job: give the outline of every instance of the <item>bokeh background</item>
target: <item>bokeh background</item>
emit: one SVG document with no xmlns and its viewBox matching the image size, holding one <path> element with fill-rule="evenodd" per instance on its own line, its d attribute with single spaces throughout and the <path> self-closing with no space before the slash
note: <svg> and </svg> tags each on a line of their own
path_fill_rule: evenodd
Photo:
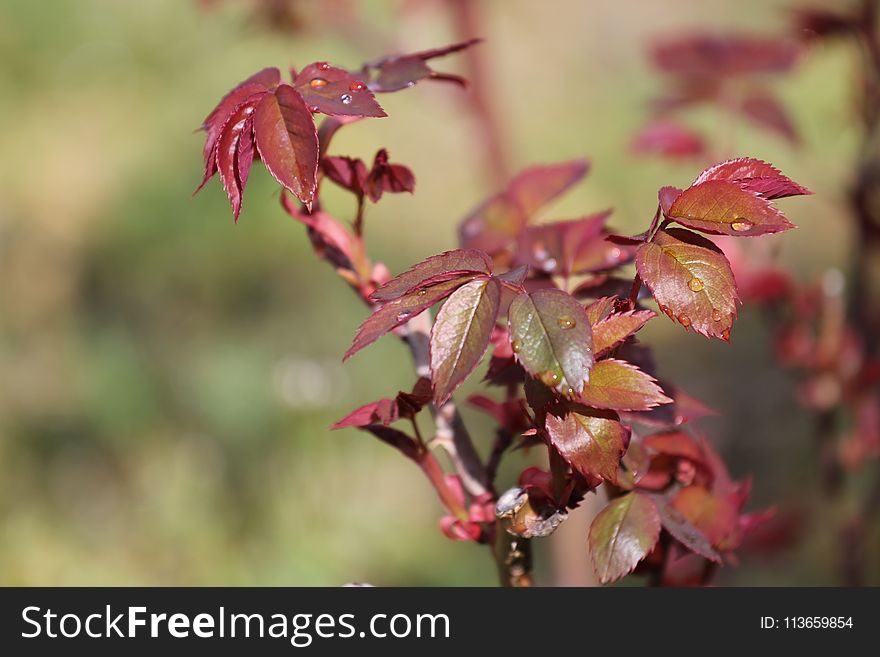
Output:
<svg viewBox="0 0 880 657">
<path fill-rule="evenodd" d="M 377 441 L 353 430 L 329 432 L 328 425 L 358 405 L 409 387 L 414 379 L 404 347 L 389 337 L 342 366 L 341 355 L 366 311 L 327 267 L 315 263 L 303 230 L 279 210 L 276 183 L 255 166 L 238 226 L 217 180 L 193 198 L 200 177 L 202 136 L 192 131 L 227 89 L 262 66 L 300 66 L 320 58 L 350 68 L 384 54 L 430 48 L 459 39 L 444 2 L 295 2 L 294 21 L 271 24 L 258 1 L 1 0 L 0 5 L 0 489 L 0 583 L 8 585 L 136 584 L 335 585 L 354 580 L 384 585 L 494 585 L 495 571 L 487 550 L 445 540 L 436 527 L 440 508 L 417 469 Z M 688 184 L 696 166 L 634 157 L 628 143 L 648 116 L 646 103 L 664 82 L 650 72 L 645 49 L 659 36 L 709 30 L 770 32 L 785 29 L 787 0 L 615 0 L 536 2 L 479 2 L 489 88 L 512 167 L 588 155 L 595 165 L 587 180 L 554 206 L 546 217 L 563 218 L 614 206 L 613 225 L 622 232 L 642 230 L 653 214 L 658 186 Z M 730 460 L 734 475 L 754 474 L 753 508 L 775 503 L 798 518 L 798 540 L 772 554 L 743 554 L 741 566 L 722 570 L 720 584 L 829 584 L 837 581 L 836 533 L 847 507 L 821 497 L 811 424 L 795 401 L 792 376 L 773 367 L 771 338 L 758 312 L 745 307 L 730 346 L 707 342 L 659 320 L 644 335 L 658 345 L 661 371 L 722 412 L 701 425 Z M 390 119 L 363 121 L 341 132 L 332 151 L 368 159 L 382 145 L 417 174 L 417 194 L 387 197 L 366 216 L 374 254 L 395 270 L 454 245 L 456 222 L 493 190 L 479 154 L 480 129 L 458 87 L 424 83 L 411 91 L 380 97 Z M 807 282 L 845 264 L 849 245 L 843 195 L 858 139 L 850 95 L 854 56 L 846 49 L 819 45 L 789 77 L 775 84 L 803 136 L 801 147 L 744 127 L 736 132 L 737 151 L 773 162 L 817 195 L 784 202 L 787 215 L 802 228 L 772 240 L 781 260 Z M 491 429 L 478 414 L 463 411 L 484 449 Z M 560 578 L 540 546 L 539 583 Z M 351 213 L 350 200 L 338 194 L 325 201 L 333 212 Z M 693 123 L 712 130 L 718 115 L 697 111 Z M 508 481 L 529 459 L 519 452 L 510 458 Z M 439 63 L 441 70 L 462 70 L 455 55 Z M 880 582 L 879 558 L 868 577 Z M 565 568 L 585 568 L 575 556 Z"/>
</svg>

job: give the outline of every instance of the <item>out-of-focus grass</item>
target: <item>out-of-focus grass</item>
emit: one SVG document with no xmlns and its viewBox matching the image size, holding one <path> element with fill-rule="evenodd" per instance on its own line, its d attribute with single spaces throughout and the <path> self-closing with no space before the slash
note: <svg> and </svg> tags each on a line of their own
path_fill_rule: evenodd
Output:
<svg viewBox="0 0 880 657">
<path fill-rule="evenodd" d="M 415 469 L 381 444 L 353 431 L 330 433 L 327 426 L 356 405 L 410 386 L 413 376 L 401 346 L 388 337 L 342 367 L 340 357 L 365 311 L 327 268 L 315 264 L 303 232 L 279 211 L 275 183 L 256 166 L 237 227 L 218 183 L 189 198 L 199 179 L 201 138 L 191 132 L 226 89 L 264 65 L 302 65 L 319 58 L 350 66 L 390 51 L 429 48 L 455 39 L 442 3 L 365 3 L 356 10 L 363 22 L 354 35 L 319 14 L 296 36 L 268 32 L 249 20 L 249 3 L 221 3 L 211 11 L 177 0 L 131 3 L 91 0 L 45 3 L 6 0 L 0 14 L 0 289 L 0 582 L 7 584 L 335 584 L 356 579 L 382 584 L 492 584 L 495 574 L 486 550 L 444 540 L 436 529 L 439 506 Z M 652 214 L 659 185 L 687 183 L 694 169 L 635 158 L 628 151 L 628 140 L 645 116 L 645 100 L 663 84 L 648 72 L 642 53 L 655 35 L 703 26 L 716 29 L 780 27 L 782 1 L 558 2 L 549 7 L 523 1 L 483 4 L 493 90 L 512 160 L 516 166 L 586 155 L 595 162 L 588 181 L 555 206 L 552 216 L 567 217 L 613 205 L 619 230 L 639 230 Z M 455 87 L 428 84 L 381 99 L 391 118 L 360 123 L 341 132 L 333 150 L 368 158 L 382 145 L 417 173 L 417 194 L 386 199 L 368 211 L 368 229 L 375 255 L 396 269 L 453 245 L 455 222 L 489 190 L 479 157 L 479 130 Z M 726 419 L 705 424 L 742 473 L 755 471 L 757 500 L 802 500 L 816 488 L 802 483 L 815 471 L 806 422 L 798 420 L 788 379 L 768 367 L 770 345 L 759 318 L 746 309 L 732 347 L 706 343 L 660 322 L 647 335 L 664 347 L 659 359 L 664 370 L 723 411 Z M 845 258 L 840 192 L 855 143 L 845 93 L 849 61 L 841 50 L 817 52 L 781 88 L 806 139 L 799 152 L 764 134 L 737 129 L 737 150 L 773 161 L 818 195 L 790 203 L 789 213 L 803 229 L 778 239 L 782 259 L 808 278 Z M 747 560 L 726 582 L 825 583 L 832 579 L 832 548 L 811 523 L 804 548 L 765 568 Z M 333 212 L 351 212 L 349 199 L 337 193 L 326 201 Z M 490 427 L 466 410 L 484 444 Z M 517 453 L 505 473 L 511 478 L 527 457 Z M 714 129 L 713 116 L 697 114 L 694 120 Z"/>
</svg>

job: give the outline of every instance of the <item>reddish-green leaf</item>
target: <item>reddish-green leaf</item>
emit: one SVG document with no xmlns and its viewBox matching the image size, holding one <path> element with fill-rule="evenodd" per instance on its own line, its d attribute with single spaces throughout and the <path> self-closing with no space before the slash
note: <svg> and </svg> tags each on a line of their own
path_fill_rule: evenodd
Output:
<svg viewBox="0 0 880 657">
<path fill-rule="evenodd" d="M 589 531 L 589 546 L 594 568 L 601 582 L 605 584 L 618 580 L 632 571 L 635 567 L 653 548 L 658 540 L 661 527 L 660 515 L 654 501 L 646 495 L 638 492 L 631 492 L 614 499 L 594 518 Z"/>
<path fill-rule="evenodd" d="M 628 411 L 645 411 L 661 404 L 669 403 L 673 401 L 665 395 L 655 379 L 628 362 L 612 359 L 607 359 L 596 362 L 590 374 L 589 381 L 581 391 L 579 401 L 594 408 Z"/>
<path fill-rule="evenodd" d="M 511 180 L 506 189 L 481 204 L 460 225 L 460 242 L 464 247 L 481 249 L 489 253 L 495 253 L 504 249 L 511 243 L 533 214 L 582 179 L 590 168 L 587 160 L 576 160 L 557 164 L 532 167 L 524 170 Z"/>
<path fill-rule="evenodd" d="M 535 292 L 519 294 L 513 301 L 508 311 L 511 345 L 519 361 L 529 373 L 538 378 L 548 386 L 566 394 L 580 393 L 588 379 L 590 369 L 593 365 L 592 332 L 584 307 L 567 293 L 556 289 L 542 289 Z"/>
<path fill-rule="evenodd" d="M 784 231 L 797 227 L 786 219 L 778 209 L 774 207 L 769 199 L 745 188 L 733 180 L 710 179 L 695 185 L 681 193 L 672 204 L 666 216 L 679 223 L 702 232 L 735 236 L 753 236 Z"/>
<path fill-rule="evenodd" d="M 312 116 L 299 93 L 289 85 L 279 85 L 274 93 L 267 93 L 257 106 L 254 116 L 254 129 L 258 151 L 266 167 L 275 179 L 305 204 L 310 206 L 316 190 L 318 159 L 318 140 Z"/>
<path fill-rule="evenodd" d="M 682 229 L 659 230 L 653 242 L 641 245 L 636 254 L 636 268 L 641 278 L 651 291 L 661 310 L 671 318 L 705 336 L 729 340 L 729 332 L 737 313 L 738 296 L 734 277 L 726 257 L 712 242 L 698 235 Z"/>
<path fill-rule="evenodd" d="M 492 262 L 483 252 L 469 249 L 460 249 L 445 252 L 428 258 L 392 279 L 373 293 L 370 298 L 376 301 L 385 301 L 398 298 L 410 292 L 417 291 L 424 281 L 441 282 L 440 277 L 448 275 L 450 280 L 468 274 L 489 274 L 492 270 Z"/>
<path fill-rule="evenodd" d="M 462 285 L 462 280 L 456 279 L 439 283 L 422 289 L 412 294 L 405 295 L 387 302 L 374 312 L 358 329 L 352 344 L 345 354 L 343 360 L 347 360 L 357 352 L 375 341 L 384 334 L 405 323 L 417 315 L 449 295 Z"/>
<path fill-rule="evenodd" d="M 721 545 L 736 528 L 738 521 L 738 513 L 736 508 L 729 497 L 717 495 L 700 486 L 694 485 L 681 489 L 672 500 L 672 506 L 682 514 L 689 522 L 700 530 L 714 547 Z"/>
<path fill-rule="evenodd" d="M 693 552 L 713 562 L 720 563 L 722 558 L 713 548 L 710 542 L 703 532 L 694 525 L 662 496 L 657 495 L 653 496 L 660 516 L 662 527 L 678 541 Z"/>
<path fill-rule="evenodd" d="M 603 355 L 621 343 L 639 330 L 657 314 L 650 310 L 634 310 L 622 313 L 613 313 L 592 323 L 594 353 L 596 357 Z"/>
<path fill-rule="evenodd" d="M 294 85 L 311 111 L 320 112 L 331 115 L 377 117 L 387 116 L 376 100 L 366 84 L 347 71 L 331 66 L 324 62 L 318 62 L 306 66 L 296 77 Z"/>
<path fill-rule="evenodd" d="M 488 346 L 493 328 L 497 319 L 500 301 L 500 284 L 494 279 L 478 279 L 459 287 L 442 306 L 435 319 L 430 338 L 431 374 L 434 392 L 434 401 L 438 406 L 444 403 L 480 362 Z"/>
<path fill-rule="evenodd" d="M 609 418 L 584 414 L 572 411 L 562 419 L 548 413 L 545 424 L 546 429 L 552 443 L 569 464 L 586 477 L 597 476 L 616 484 L 617 482 L 620 460 L 625 450 L 629 432 L 620 422 Z"/>
</svg>

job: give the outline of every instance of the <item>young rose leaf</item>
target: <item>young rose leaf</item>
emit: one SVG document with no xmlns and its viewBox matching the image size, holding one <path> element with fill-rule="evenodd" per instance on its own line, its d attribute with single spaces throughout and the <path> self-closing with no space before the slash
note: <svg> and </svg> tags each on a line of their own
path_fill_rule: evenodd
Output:
<svg viewBox="0 0 880 657">
<path fill-rule="evenodd" d="M 415 186 L 415 177 L 409 168 L 402 165 L 390 163 L 386 149 L 380 149 L 375 156 L 373 165 L 365 184 L 366 194 L 374 204 L 380 200 L 384 192 L 395 193 L 409 192 L 413 193 Z"/>
<path fill-rule="evenodd" d="M 797 144 L 799 139 L 796 129 L 785 109 L 776 97 L 764 90 L 756 90 L 751 92 L 743 99 L 739 109 L 743 116 L 756 125 L 776 133 L 786 139 L 793 144 Z"/>
<path fill-rule="evenodd" d="M 589 531 L 589 546 L 594 568 L 602 584 L 606 584 L 618 580 L 632 571 L 635 567 L 653 548 L 658 540 L 661 527 L 659 512 L 653 500 L 646 495 L 638 492 L 631 492 L 614 499 L 594 518 Z"/>
<path fill-rule="evenodd" d="M 550 414 L 546 416 L 545 426 L 551 442 L 569 464 L 586 477 L 598 476 L 616 485 L 620 460 L 626 448 L 629 432 L 621 423 L 613 419 L 596 415 L 589 415 L 571 411 L 563 419 Z"/>
<path fill-rule="evenodd" d="M 800 195 L 812 195 L 811 191 L 786 177 L 774 166 L 764 161 L 752 158 L 737 158 L 716 164 L 702 172 L 694 182 L 692 187 L 710 180 L 725 180 L 736 183 L 745 190 L 755 193 L 769 200 Z"/>
<path fill-rule="evenodd" d="M 721 557 L 712 546 L 706 536 L 662 496 L 654 495 L 653 497 L 660 516 L 662 527 L 678 541 L 691 551 L 715 563 L 721 563 Z"/>
<path fill-rule="evenodd" d="M 704 534 L 712 546 L 720 546 L 736 529 L 738 522 L 738 512 L 736 507 L 729 496 L 716 495 L 701 486 L 692 485 L 679 490 L 672 501 L 672 506 L 684 516 L 687 520 Z"/>
<path fill-rule="evenodd" d="M 670 209 L 675 200 L 680 196 L 683 190 L 670 186 L 666 186 L 659 189 L 658 193 L 659 203 L 664 216 L 668 215 Z"/>
<path fill-rule="evenodd" d="M 332 425 L 331 429 L 337 429 L 347 427 L 363 427 L 369 425 L 378 424 L 383 426 L 387 426 L 398 419 L 398 410 L 395 400 L 387 399 L 380 400 L 367 404 L 353 411 L 343 418 Z"/>
<path fill-rule="evenodd" d="M 321 164 L 324 175 L 336 184 L 359 197 L 364 196 L 368 172 L 365 163 L 357 158 L 334 156 L 328 156 L 321 159 Z"/>
<path fill-rule="evenodd" d="M 712 234 L 721 234 L 735 236 L 753 236 L 775 233 L 795 228 L 776 207 L 774 207 L 769 199 L 745 188 L 735 181 L 711 179 L 695 185 L 686 190 L 675 199 L 666 215 L 670 219 L 693 229 Z"/>
<path fill-rule="evenodd" d="M 537 270 L 566 276 L 618 267 L 631 256 L 633 249 L 606 241 L 607 232 L 603 227 L 612 211 L 608 210 L 576 220 L 555 222 L 528 227 L 521 232 L 518 240 L 516 262 L 531 266 Z"/>
<path fill-rule="evenodd" d="M 526 265 L 521 265 L 504 273 L 497 276 L 497 278 L 502 284 L 512 289 L 521 291 L 522 286 L 529 271 L 529 267 Z"/>
<path fill-rule="evenodd" d="M 643 327 L 649 321 L 657 315 L 652 310 L 634 310 L 621 313 L 613 313 L 592 323 L 594 356 L 598 358 L 620 344 Z"/>
<path fill-rule="evenodd" d="M 638 274 L 648 287 L 663 312 L 687 328 L 691 328 L 702 335 L 728 341 L 730 328 L 737 313 L 736 305 L 738 301 L 736 285 L 729 263 L 723 253 L 711 241 L 683 229 L 672 228 L 658 231 L 653 242 L 643 244 L 637 251 L 635 261 Z"/>
<path fill-rule="evenodd" d="M 257 106 L 253 118 L 257 149 L 266 167 L 275 179 L 309 207 L 315 195 L 317 183 L 318 151 L 318 139 L 312 116 L 299 93 L 289 85 L 279 85 L 273 93 L 267 93 Z"/>
<path fill-rule="evenodd" d="M 222 130 L 216 148 L 216 161 L 221 180 L 231 204 L 235 221 L 237 222 L 241 208 L 243 195 L 252 159 L 252 142 L 250 138 L 253 129 L 251 116 L 254 111 L 254 104 L 245 102 L 232 112 Z M 239 153 L 243 139 L 248 139 L 244 147 L 250 151 L 250 155 Z"/>
<path fill-rule="evenodd" d="M 332 115 L 372 117 L 383 117 L 387 116 L 365 84 L 347 71 L 328 65 L 324 61 L 307 65 L 295 78 L 294 85 L 311 111 Z"/>
<path fill-rule="evenodd" d="M 673 402 L 663 392 L 655 379 L 628 362 L 612 359 L 607 359 L 596 362 L 590 374 L 589 381 L 580 394 L 579 401 L 594 408 L 628 411 L 646 411 L 658 405 Z"/>
<path fill-rule="evenodd" d="M 508 313 L 511 344 L 518 360 L 532 376 L 537 377 L 548 386 L 566 394 L 580 393 L 589 376 L 589 370 L 593 366 L 592 333 L 584 307 L 566 292 L 556 289 L 542 289 L 535 292 L 519 294 L 511 303 Z"/>
<path fill-rule="evenodd" d="M 649 124 L 638 133 L 633 140 L 632 147 L 634 152 L 644 155 L 657 155 L 672 158 L 684 158 L 700 156 L 704 154 L 706 150 L 705 142 L 699 134 L 677 122 L 666 119 L 659 119 Z"/>
<path fill-rule="evenodd" d="M 428 258 L 392 279 L 373 293 L 370 298 L 375 301 L 386 301 L 398 298 L 410 292 L 417 291 L 425 281 L 441 282 L 439 277 L 448 275 L 450 279 L 469 274 L 490 274 L 492 270 L 492 262 L 485 253 L 476 250 L 466 249 L 459 249 L 445 252 Z"/>
<path fill-rule="evenodd" d="M 203 152 L 205 165 L 204 177 L 199 189 L 211 178 L 216 171 L 216 161 L 215 154 L 217 142 L 230 114 L 243 102 L 253 96 L 258 95 L 274 88 L 280 81 L 280 71 L 275 67 L 263 69 L 238 85 L 227 94 L 204 120 L 201 127 L 207 134 Z"/>
<path fill-rule="evenodd" d="M 667 431 L 650 435 L 643 439 L 643 445 L 652 452 L 656 454 L 662 454 L 687 459 L 696 463 L 703 463 L 704 457 L 699 445 L 693 437 L 683 431 Z"/>
<path fill-rule="evenodd" d="M 346 360 L 365 347 L 374 342 L 380 337 L 397 327 L 405 323 L 420 313 L 448 296 L 462 285 L 463 279 L 455 279 L 433 285 L 389 301 L 376 310 L 358 329 L 355 338 L 342 359 Z"/>
<path fill-rule="evenodd" d="M 465 80 L 457 75 L 439 73 L 430 68 L 426 61 L 460 51 L 480 42 L 480 39 L 473 39 L 441 48 L 402 55 L 397 55 L 384 58 L 378 61 L 364 66 L 363 74 L 371 79 L 368 86 L 373 92 L 393 92 L 414 86 L 418 81 L 428 78 L 454 82 L 462 86 L 466 85 Z"/>
<path fill-rule="evenodd" d="M 485 201 L 468 215 L 462 222 L 459 229 L 461 246 L 469 248 L 478 248 L 492 254 L 503 250 L 510 245 L 534 213 L 582 179 L 590 168 L 587 160 L 574 160 L 552 165 L 537 166 L 526 169 L 513 178 L 504 190 Z"/>
<path fill-rule="evenodd" d="M 467 377 L 481 360 L 487 348 L 498 314 L 500 299 L 500 286 L 496 279 L 477 279 L 458 288 L 443 305 L 437 315 L 431 333 L 430 341 L 431 375 L 434 391 L 434 400 L 438 407 L 447 401 L 453 392 Z"/>
</svg>

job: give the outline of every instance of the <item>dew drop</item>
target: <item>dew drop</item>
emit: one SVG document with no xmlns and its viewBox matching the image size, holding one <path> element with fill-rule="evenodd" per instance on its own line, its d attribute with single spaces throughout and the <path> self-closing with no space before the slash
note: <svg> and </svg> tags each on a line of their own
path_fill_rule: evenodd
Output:
<svg viewBox="0 0 880 657">
<path fill-rule="evenodd" d="M 552 387 L 559 383 L 559 375 L 551 370 L 547 370 L 540 375 L 540 380 L 546 385 Z"/>
<path fill-rule="evenodd" d="M 658 308 L 671 319 L 674 317 L 673 313 L 669 307 L 661 304 Z"/>
<path fill-rule="evenodd" d="M 427 293 L 427 289 L 422 289 L 417 292 L 418 296 L 425 296 Z"/>
<path fill-rule="evenodd" d="M 739 232 L 746 232 L 750 230 L 755 224 L 743 218 L 738 218 L 733 222 L 731 223 L 731 227 L 734 231 Z"/>
<path fill-rule="evenodd" d="M 511 348 L 514 353 L 518 353 L 520 352 L 522 348 L 522 344 L 520 340 L 516 339 L 515 339 L 511 341 Z"/>
<path fill-rule="evenodd" d="M 350 91 L 355 92 L 362 91 L 367 88 L 366 84 L 358 80 L 351 82 L 349 87 Z"/>
<path fill-rule="evenodd" d="M 402 311 L 397 314 L 396 318 L 398 322 L 401 322 L 406 320 L 412 315 L 412 311 Z"/>
<path fill-rule="evenodd" d="M 722 336 L 721 336 L 723 340 L 728 341 L 730 340 L 730 329 L 726 329 L 722 332 Z"/>
<path fill-rule="evenodd" d="M 558 318 L 558 325 L 563 329 L 573 329 L 576 325 L 576 320 L 568 315 L 563 315 Z"/>
<path fill-rule="evenodd" d="M 687 315 L 683 313 L 678 316 L 678 320 L 681 325 L 685 327 L 689 327 L 691 325 L 691 321 L 688 315 Z"/>
<path fill-rule="evenodd" d="M 575 395 L 575 391 L 572 387 L 568 387 L 566 391 L 566 394 L 569 396 L 573 396 Z"/>
<path fill-rule="evenodd" d="M 713 309 L 712 312 L 712 317 L 713 321 L 721 321 L 723 318 L 723 314 L 717 309 Z"/>
<path fill-rule="evenodd" d="M 309 108 L 310 112 L 314 113 L 318 113 L 319 111 L 319 107 L 316 105 L 311 105 Z"/>
<path fill-rule="evenodd" d="M 341 96 L 341 101 L 342 103 L 347 105 L 352 103 L 353 99 L 351 95 L 346 93 Z"/>
<path fill-rule="evenodd" d="M 309 83 L 310 87 L 315 88 L 320 88 L 325 86 L 329 83 L 325 78 L 317 77 L 312 79 Z"/>
<path fill-rule="evenodd" d="M 698 292 L 704 289 L 704 283 L 702 279 L 695 277 L 688 282 L 688 287 L 694 292 Z"/>
<path fill-rule="evenodd" d="M 329 64 L 326 62 L 320 62 L 316 63 L 316 68 L 319 70 L 325 70 L 329 69 Z"/>
</svg>

